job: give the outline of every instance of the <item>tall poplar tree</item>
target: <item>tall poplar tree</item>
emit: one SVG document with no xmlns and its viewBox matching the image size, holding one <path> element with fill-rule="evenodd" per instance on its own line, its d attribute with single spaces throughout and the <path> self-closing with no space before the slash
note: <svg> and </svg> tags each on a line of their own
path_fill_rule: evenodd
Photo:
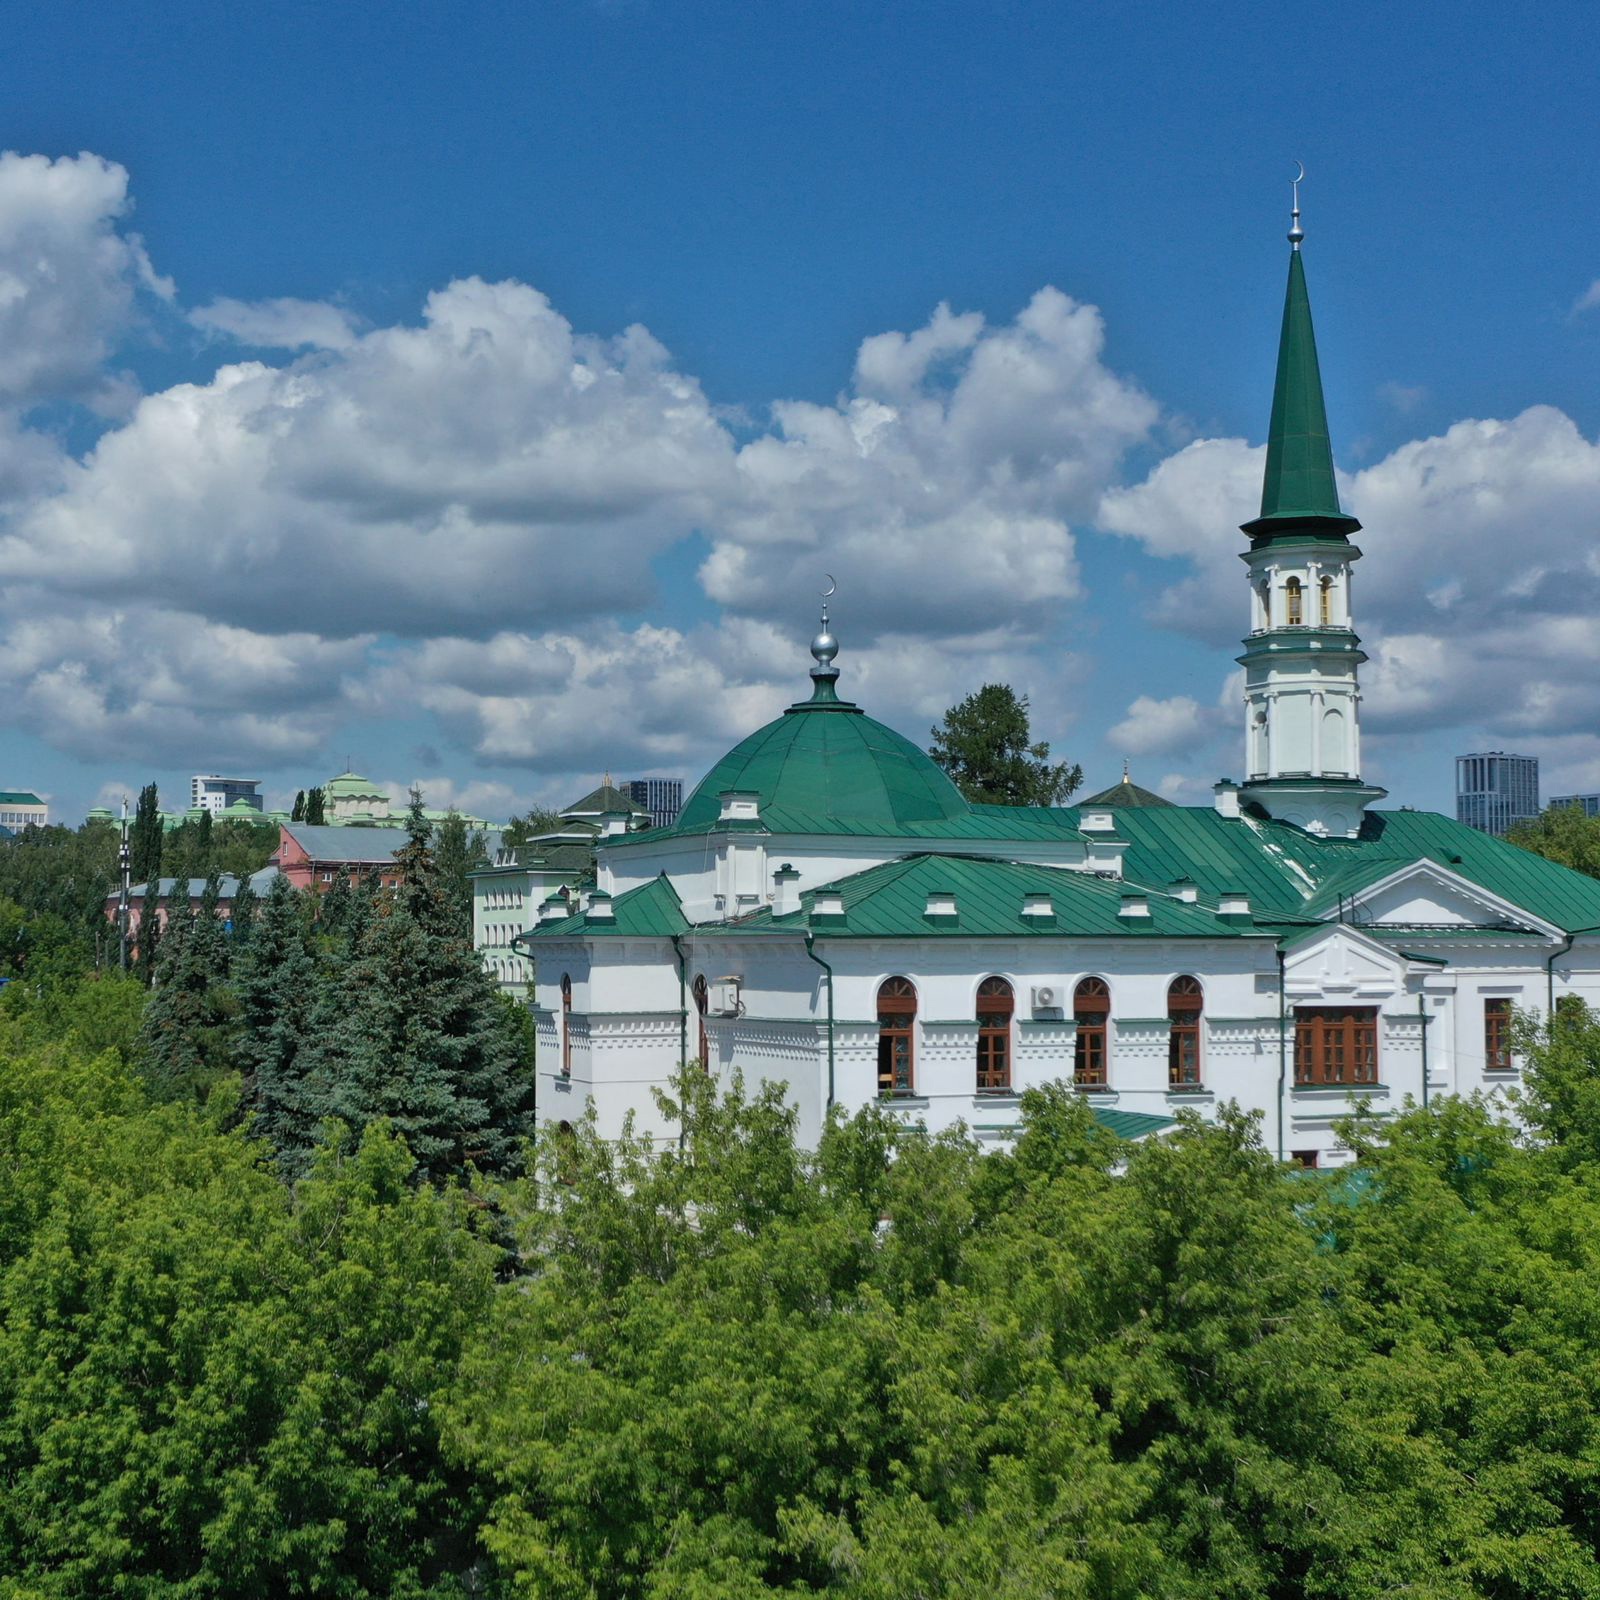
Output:
<svg viewBox="0 0 1600 1600">
<path fill-rule="evenodd" d="M 163 833 L 157 784 L 151 783 L 144 786 L 140 793 L 129 835 L 130 857 L 132 881 L 136 883 L 151 883 L 159 879 L 162 871 Z"/>
</svg>

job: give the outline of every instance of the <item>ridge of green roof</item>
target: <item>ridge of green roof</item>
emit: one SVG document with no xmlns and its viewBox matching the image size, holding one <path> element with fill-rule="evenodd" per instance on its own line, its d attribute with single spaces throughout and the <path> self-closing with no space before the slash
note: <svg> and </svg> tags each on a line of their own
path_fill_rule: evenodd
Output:
<svg viewBox="0 0 1600 1600">
<path fill-rule="evenodd" d="M 1359 530 L 1359 522 L 1341 511 L 1310 307 L 1301 252 L 1291 250 L 1259 518 L 1243 527 L 1254 538 L 1269 537 L 1280 530 L 1310 531 L 1310 527 L 1340 536 Z"/>
</svg>

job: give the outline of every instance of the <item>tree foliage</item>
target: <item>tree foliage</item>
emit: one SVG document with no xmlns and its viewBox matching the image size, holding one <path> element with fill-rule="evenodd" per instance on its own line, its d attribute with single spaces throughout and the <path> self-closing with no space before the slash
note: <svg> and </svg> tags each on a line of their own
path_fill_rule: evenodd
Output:
<svg viewBox="0 0 1600 1600">
<path fill-rule="evenodd" d="M 151 782 L 141 789 L 129 834 L 132 881 L 136 883 L 154 883 L 162 874 L 164 833 L 157 785 Z"/>
<path fill-rule="evenodd" d="M 975 803 L 1027 806 L 1062 805 L 1082 782 L 1081 766 L 1066 762 L 1050 763 L 1048 742 L 1031 742 L 1028 697 L 1018 695 L 1007 685 L 989 683 L 946 712 L 943 723 L 932 731 L 931 756 L 946 772 L 966 799 Z"/>
<path fill-rule="evenodd" d="M 538 1138 L 533 1170 L 489 1187 L 418 1167 L 414 1145 L 381 1115 L 356 1132 L 329 1124 L 293 1183 L 260 1135 L 190 1104 L 155 1102 L 127 1023 L 147 1001 L 139 985 L 113 977 L 42 984 L 50 997 L 0 1003 L 0 1595 L 311 1595 L 638 1600 L 757 1597 L 1229 1600 L 1566 1600 L 1600 1593 L 1600 1024 L 1580 1006 L 1517 1035 L 1528 1073 L 1523 1129 L 1480 1100 L 1446 1099 L 1344 1128 L 1355 1165 L 1311 1175 L 1283 1169 L 1263 1148 L 1255 1120 L 1229 1107 L 1138 1146 L 1116 1140 L 1067 1086 L 1028 1090 L 1015 1147 L 988 1154 L 960 1131 L 929 1137 L 877 1107 L 829 1120 L 818 1150 L 801 1150 L 783 1093 L 726 1091 L 689 1071 L 665 1106 L 683 1141 L 600 1140 L 592 1120 Z M 400 893 L 357 888 L 334 935 L 287 885 L 266 896 L 248 946 L 227 956 L 237 1026 L 268 1038 L 310 966 L 314 990 L 345 937 L 369 961 L 393 924 L 435 929 L 444 911 L 419 829 Z M 189 960 L 207 936 L 180 916 L 163 961 Z M 321 990 L 295 1050 L 353 994 Z"/>
<path fill-rule="evenodd" d="M 522 816 L 512 816 L 502 834 L 502 842 L 506 847 L 511 848 L 522 845 L 534 838 L 555 831 L 561 827 L 562 819 L 556 811 L 535 807 Z"/>
<path fill-rule="evenodd" d="M 1534 819 L 1516 824 L 1506 833 L 1509 841 L 1557 863 L 1600 879 L 1600 817 L 1591 817 L 1577 806 L 1551 806 Z"/>
</svg>

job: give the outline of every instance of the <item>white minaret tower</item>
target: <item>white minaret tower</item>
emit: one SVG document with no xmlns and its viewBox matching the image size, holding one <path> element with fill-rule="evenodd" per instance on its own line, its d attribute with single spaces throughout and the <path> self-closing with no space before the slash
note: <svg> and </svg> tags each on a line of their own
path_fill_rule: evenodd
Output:
<svg viewBox="0 0 1600 1600">
<path fill-rule="evenodd" d="M 1351 567 L 1362 553 L 1349 539 L 1361 526 L 1339 504 L 1302 257 L 1297 178 L 1289 237 L 1291 254 L 1260 516 L 1242 528 L 1252 541 L 1245 555 L 1251 589 L 1251 630 L 1244 642 L 1247 780 L 1238 795 L 1278 819 L 1327 837 L 1356 837 L 1365 807 L 1386 792 L 1361 781 L 1358 666 L 1366 659 L 1353 626 Z"/>
</svg>

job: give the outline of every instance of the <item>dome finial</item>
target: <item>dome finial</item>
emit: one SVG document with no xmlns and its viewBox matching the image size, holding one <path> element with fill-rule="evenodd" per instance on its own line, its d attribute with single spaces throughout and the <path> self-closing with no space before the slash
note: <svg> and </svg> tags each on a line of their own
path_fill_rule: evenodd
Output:
<svg viewBox="0 0 1600 1600">
<path fill-rule="evenodd" d="M 811 643 L 811 652 L 817 664 L 809 672 L 815 683 L 812 700 L 835 699 L 834 686 L 840 673 L 834 663 L 840 645 L 831 630 L 827 600 L 836 592 L 837 586 L 832 574 L 828 574 L 828 587 L 823 593 L 820 629 Z"/>
<path fill-rule="evenodd" d="M 1298 193 L 1299 184 L 1304 180 L 1305 174 L 1304 164 L 1296 160 L 1297 174 L 1292 181 L 1292 205 L 1291 228 L 1287 236 L 1293 250 L 1298 251 L 1305 235 L 1301 226 Z"/>
</svg>

